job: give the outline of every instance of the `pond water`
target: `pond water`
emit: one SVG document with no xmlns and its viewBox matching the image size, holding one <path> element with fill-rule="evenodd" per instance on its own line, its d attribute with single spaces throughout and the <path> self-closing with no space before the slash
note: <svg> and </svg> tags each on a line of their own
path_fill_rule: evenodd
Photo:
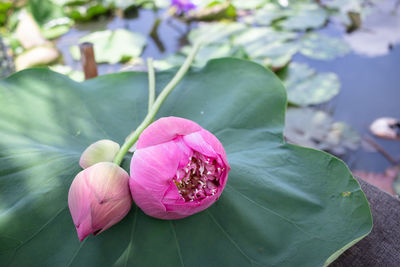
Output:
<svg viewBox="0 0 400 267">
<path fill-rule="evenodd" d="M 383 117 L 391 117 L 400 118 L 400 71 L 399 67 L 400 59 L 400 46 L 396 46 L 390 53 L 384 56 L 371 58 L 351 53 L 341 58 L 326 62 L 314 60 L 299 56 L 294 58 L 294 60 L 305 61 L 311 66 L 322 71 L 332 71 L 338 75 L 342 84 L 340 93 L 327 105 L 332 114 L 335 119 L 347 122 L 351 125 L 359 132 L 362 137 L 369 134 L 369 126 L 376 118 Z M 382 171 L 392 164 L 377 152 L 370 152 L 362 146 L 358 151 L 349 153 L 345 158 L 351 169 L 361 169 L 375 171 Z M 400 142 L 374 138 L 374 140 L 396 159 L 400 159 Z"/>
<path fill-rule="evenodd" d="M 66 34 L 61 37 L 57 42 L 57 46 L 63 54 L 64 62 L 68 65 L 76 69 L 81 69 L 80 62 L 74 60 L 69 52 L 69 46 L 78 44 L 80 38 L 95 30 L 114 29 L 122 28 L 128 30 L 138 32 L 148 36 L 147 44 L 141 56 L 143 58 L 151 57 L 155 59 L 159 59 L 163 58 L 167 55 L 178 51 L 181 46 L 186 43 L 186 37 L 190 29 L 188 25 L 175 18 L 171 17 L 162 20 L 158 28 L 158 36 L 161 44 L 161 48 L 155 40 L 150 37 L 150 33 L 157 18 L 163 18 L 165 11 L 160 9 L 158 12 L 146 9 L 140 9 L 136 18 L 127 19 L 115 17 L 110 20 L 107 19 L 80 24 L 73 28 Z M 123 64 L 99 64 L 99 74 L 111 73 L 119 70 Z"/>
<path fill-rule="evenodd" d="M 339 95 L 329 102 L 318 108 L 327 111 L 337 120 L 343 121 L 351 125 L 359 132 L 361 136 L 370 135 L 368 128 L 374 119 L 385 116 L 400 118 L 399 98 L 400 92 L 400 46 L 396 45 L 386 56 L 370 57 L 359 55 L 353 52 L 343 57 L 328 61 L 313 60 L 298 54 L 292 60 L 299 62 L 306 62 L 312 67 L 320 71 L 328 71 L 336 73 L 339 77 L 342 86 Z M 69 52 L 69 47 L 78 43 L 79 38 L 95 30 L 124 28 L 128 30 L 139 32 L 148 36 L 148 42 L 141 58 L 150 57 L 160 59 L 171 53 L 177 52 L 182 45 L 186 43 L 186 35 L 190 29 L 188 25 L 170 17 L 161 20 L 158 30 L 158 40 L 152 39 L 149 34 L 156 19 L 165 17 L 163 10 L 157 12 L 143 9 L 138 12 L 137 17 L 129 19 L 124 19 L 117 17 L 110 20 L 103 20 L 77 25 L 57 41 L 57 47 L 62 51 L 65 63 L 75 69 L 80 69 L 80 63 L 73 60 Z M 392 164 L 379 153 L 363 146 L 356 151 L 347 153 L 343 158 L 353 170 L 357 169 L 381 172 Z M 400 159 L 400 142 L 374 138 L 374 140 L 396 159 Z M 115 72 L 121 70 L 122 64 L 109 65 L 103 63 L 99 68 L 99 74 Z M 344 29 L 329 24 L 323 31 L 331 35 L 344 35 Z"/>
</svg>

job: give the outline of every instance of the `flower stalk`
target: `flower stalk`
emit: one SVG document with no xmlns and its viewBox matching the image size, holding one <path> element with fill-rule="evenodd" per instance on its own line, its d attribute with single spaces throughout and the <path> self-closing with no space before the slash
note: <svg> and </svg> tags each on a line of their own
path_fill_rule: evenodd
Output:
<svg viewBox="0 0 400 267">
<path fill-rule="evenodd" d="M 154 103 L 149 110 L 145 118 L 144 119 L 134 132 L 134 133 L 130 135 L 122 146 L 118 153 L 115 157 L 113 161 L 115 164 L 120 165 L 124 157 L 129 150 L 135 143 L 138 139 L 141 133 L 151 124 L 155 117 L 162 104 L 163 104 L 167 97 L 183 78 L 189 69 L 195 57 L 200 46 L 200 43 L 195 43 L 190 53 L 183 64 L 175 75 L 169 83 L 164 88 L 156 99 Z"/>
<path fill-rule="evenodd" d="M 147 61 L 148 71 L 149 89 L 149 95 L 148 108 L 148 112 L 150 112 L 155 100 L 155 73 L 153 65 L 153 60 L 152 58 L 148 58 Z"/>
</svg>

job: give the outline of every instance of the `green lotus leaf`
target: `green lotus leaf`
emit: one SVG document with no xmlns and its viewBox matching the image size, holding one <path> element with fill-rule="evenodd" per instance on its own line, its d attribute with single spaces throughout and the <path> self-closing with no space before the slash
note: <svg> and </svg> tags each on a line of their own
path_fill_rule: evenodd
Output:
<svg viewBox="0 0 400 267">
<path fill-rule="evenodd" d="M 357 182 L 342 161 L 326 153 L 285 143 L 282 135 L 287 101 L 285 90 L 278 78 L 272 72 L 257 64 L 236 59 L 220 59 L 211 61 L 202 69 L 189 72 L 160 109 L 158 116 L 179 116 L 193 120 L 216 135 L 225 147 L 231 168 L 227 185 L 219 200 L 205 211 L 181 220 L 165 221 L 148 217 L 135 206 L 124 220 L 96 237 L 91 236 L 80 244 L 67 205 L 67 193 L 73 178 L 80 170 L 78 163 L 80 154 L 90 144 L 100 139 L 110 139 L 120 143 L 143 119 L 147 110 L 147 74 L 131 72 L 106 75 L 80 83 L 74 82 L 67 77 L 44 69 L 31 69 L 20 72 L 0 82 L 0 247 L 0 262 L 6 266 L 254 266 L 320 266 L 332 262 L 342 251 L 370 232 L 372 227 L 371 215 L 367 201 Z M 157 72 L 157 89 L 163 88 L 173 75 L 175 71 Z M 129 155 L 123 161 L 123 167 L 129 171 Z"/>
</svg>

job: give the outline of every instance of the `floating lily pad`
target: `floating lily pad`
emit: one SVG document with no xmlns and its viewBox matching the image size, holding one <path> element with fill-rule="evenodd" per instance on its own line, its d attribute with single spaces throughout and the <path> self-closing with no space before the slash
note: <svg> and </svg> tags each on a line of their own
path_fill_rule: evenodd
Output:
<svg viewBox="0 0 400 267">
<path fill-rule="evenodd" d="M 243 59 L 247 59 L 247 54 L 243 50 L 239 48 L 235 48 L 227 44 L 220 44 L 210 44 L 200 47 L 192 65 L 195 67 L 204 67 L 209 60 L 218 58 L 227 57 L 234 57 Z M 179 53 L 169 55 L 163 59 L 154 61 L 154 67 L 159 70 L 163 70 L 182 65 L 189 52 L 191 51 L 191 46 L 184 46 Z"/>
<path fill-rule="evenodd" d="M 255 23 L 259 25 L 269 25 L 274 21 L 278 19 L 282 18 L 286 16 L 286 12 L 279 7 L 278 5 L 270 3 L 268 3 L 262 8 L 255 11 L 254 14 L 246 17 L 246 22 L 251 23 Z"/>
<path fill-rule="evenodd" d="M 235 48 L 227 44 L 220 44 L 210 44 L 202 46 L 199 50 L 197 54 L 193 63 L 193 66 L 198 67 L 204 67 L 209 60 L 224 57 L 234 57 L 238 58 L 247 59 L 247 54 L 239 48 Z M 154 67 L 159 70 L 163 70 L 182 65 L 186 57 L 190 51 L 192 47 L 186 46 L 181 49 L 180 53 L 172 54 L 168 56 L 161 60 L 154 60 Z"/>
<path fill-rule="evenodd" d="M 293 40 L 297 37 L 297 33 L 284 31 L 278 31 L 268 27 L 262 27 L 250 28 L 246 27 L 242 24 L 236 23 L 210 23 L 204 24 L 199 28 L 191 31 L 189 37 L 192 43 L 198 40 L 205 40 L 205 47 L 201 49 L 198 58 L 203 58 L 202 62 L 199 66 L 205 65 L 207 59 L 225 56 L 238 56 L 237 51 L 243 50 L 246 56 L 240 55 L 239 58 L 247 58 L 273 68 L 281 68 L 287 64 L 298 50 L 298 44 Z"/>
<path fill-rule="evenodd" d="M 160 60 L 154 60 L 154 67 L 158 70 L 165 70 L 170 68 L 175 67 L 182 65 L 185 60 L 185 56 L 181 54 L 175 53 L 176 54 L 171 54 Z"/>
<path fill-rule="evenodd" d="M 288 108 L 286 115 L 286 125 L 284 134 L 288 141 L 297 144 L 323 150 L 328 151 L 337 155 L 344 155 L 347 151 L 356 149 L 360 146 L 361 140 L 357 132 L 349 125 L 343 122 L 335 122 L 330 115 L 322 111 L 314 110 L 310 108 Z"/>
<path fill-rule="evenodd" d="M 112 3 L 103 3 L 103 1 L 85 1 L 87 2 L 83 2 L 71 3 L 65 7 L 65 11 L 68 16 L 72 19 L 78 21 L 88 21 L 99 16 L 104 15 L 110 12 Z"/>
<path fill-rule="evenodd" d="M 64 65 L 53 65 L 48 67 L 50 68 L 51 70 L 65 75 L 78 82 L 84 81 L 84 73 L 81 71 L 75 70 L 68 66 Z"/>
<path fill-rule="evenodd" d="M 42 27 L 41 30 L 42 33 L 45 38 L 50 40 L 53 39 L 60 37 L 62 35 L 63 35 L 69 31 L 72 24 L 72 23 L 61 24 L 50 27 Z"/>
<path fill-rule="evenodd" d="M 298 50 L 298 45 L 294 42 L 287 42 L 283 43 L 279 42 L 276 42 L 269 45 L 262 47 L 253 54 L 258 56 L 255 59 L 261 60 L 265 66 L 270 66 L 268 67 L 279 69 L 287 65 L 291 60 L 294 55 Z"/>
<path fill-rule="evenodd" d="M 197 29 L 192 30 L 189 35 L 189 39 L 192 43 L 199 40 L 204 40 L 204 47 L 200 49 L 199 55 L 197 57 L 202 62 L 197 66 L 203 66 L 208 59 L 225 56 L 230 56 L 242 58 L 247 58 L 264 65 L 274 68 L 281 68 L 287 65 L 298 50 L 298 44 L 295 40 L 299 34 L 292 32 L 275 30 L 269 27 L 258 27 L 250 28 L 238 23 L 208 23 L 201 26 Z"/>
<path fill-rule="evenodd" d="M 254 27 L 252 28 L 248 28 L 240 33 L 235 35 L 233 42 L 234 45 L 240 45 L 246 47 L 250 54 L 252 49 L 256 49 L 260 46 L 267 45 L 271 43 L 278 42 L 282 42 L 295 39 L 298 35 L 294 32 L 278 31 L 268 27 Z"/>
<path fill-rule="evenodd" d="M 198 28 L 191 30 L 188 36 L 189 41 L 192 43 L 199 41 L 203 42 L 204 44 L 211 43 L 225 43 L 229 41 L 232 37 L 232 35 L 236 34 L 246 29 L 245 25 L 241 23 L 223 22 L 216 22 L 214 23 L 205 23 L 201 24 Z"/>
<path fill-rule="evenodd" d="M 136 4 L 140 4 L 141 6 L 149 8 L 153 8 L 156 7 L 160 9 L 165 8 L 166 8 L 170 5 L 171 1 L 169 0 L 136 0 L 135 2 Z M 120 1 L 124 1 L 126 0 L 122 0 Z M 151 2 L 153 3 L 150 3 Z"/>
<path fill-rule="evenodd" d="M 28 9 L 31 13 L 36 21 L 39 25 L 42 33 L 46 38 L 51 39 L 56 38 L 64 34 L 69 31 L 70 27 L 73 25 L 73 21 L 67 17 L 62 6 L 54 1 L 48 0 L 30 0 L 28 3 Z"/>
<path fill-rule="evenodd" d="M 194 65 L 197 67 L 202 67 L 206 65 L 207 61 L 208 61 L 212 59 L 231 56 L 233 54 L 233 50 L 231 46 L 227 44 L 209 44 L 211 45 L 202 46 L 199 50 L 195 58 Z M 191 51 L 191 47 L 187 46 L 182 49 L 182 53 L 186 55 Z"/>
<path fill-rule="evenodd" d="M 232 0 L 232 3 L 235 8 L 240 9 L 248 9 L 253 10 L 251 9 L 256 9 L 263 6 L 264 4 L 268 2 L 268 0 L 245 0 L 247 1 L 239 0 Z"/>
<path fill-rule="evenodd" d="M 106 0 L 105 3 L 106 3 L 110 4 L 108 5 L 121 10 L 125 10 L 133 7 L 138 6 L 142 4 L 147 1 L 138 0 L 133 1 L 119 0 Z M 154 2 L 156 1 L 151 1 Z M 102 2 L 104 3 L 104 1 Z"/>
<path fill-rule="evenodd" d="M 342 39 L 327 36 L 321 34 L 311 33 L 304 36 L 300 42 L 300 53 L 308 57 L 320 60 L 331 60 L 337 57 L 344 56 L 350 52 L 350 48 L 348 44 Z"/>
<path fill-rule="evenodd" d="M 80 244 L 67 205 L 68 189 L 74 176 L 81 170 L 78 164 L 80 155 L 90 143 L 106 138 L 122 143 L 127 135 L 142 121 L 147 112 L 148 84 L 147 73 L 120 73 L 102 76 L 79 84 L 62 75 L 43 69 L 28 70 L 15 74 L 0 83 L 0 190 L 0 263 L 11 266 L 197 266 L 320 266 L 329 264 L 347 248 L 369 233 L 373 225 L 367 201 L 359 185 L 343 162 L 326 153 L 285 143 L 282 134 L 286 104 L 286 92 L 277 76 L 260 65 L 236 59 L 211 60 L 203 69 L 190 72 L 170 95 L 160 110 L 158 117 L 177 116 L 193 120 L 216 135 L 225 147 L 231 169 L 226 187 L 219 200 L 205 211 L 181 220 L 167 221 L 147 217 L 136 205 L 124 220 L 96 237 L 91 236 Z M 157 91 L 170 80 L 175 72 L 158 72 L 157 77 Z M 123 166 L 128 172 L 130 157 L 126 156 Z"/>
<path fill-rule="evenodd" d="M 296 42 L 288 42 L 297 37 L 297 34 L 292 32 L 278 31 L 265 27 L 259 27 L 257 28 L 250 28 L 234 37 L 233 41 L 233 45 L 238 46 L 242 46 L 245 50 L 250 59 L 261 62 L 265 65 L 276 68 L 280 68 L 286 65 L 290 61 L 292 57 L 298 50 L 298 46 Z"/>
<path fill-rule="evenodd" d="M 80 43 L 86 42 L 90 42 L 94 44 L 94 49 L 96 62 L 101 63 L 112 63 L 123 62 L 135 57 L 139 57 L 146 43 L 146 38 L 142 34 L 122 29 L 118 29 L 113 31 L 109 30 L 94 32 L 84 37 L 79 40 Z M 78 46 L 71 46 L 70 52 L 75 60 L 80 60 L 80 52 Z"/>
<path fill-rule="evenodd" d="M 325 0 L 324 5 L 330 8 L 339 10 L 340 12 L 341 13 L 346 15 L 349 12 L 361 12 L 362 8 L 363 0 L 329 0 L 331 1 L 326 1 Z"/>
<path fill-rule="evenodd" d="M 30 0 L 27 7 L 30 12 L 31 13 L 38 24 L 43 25 L 51 21 L 51 20 L 60 18 L 65 17 L 65 15 L 62 6 L 61 6 L 50 0 Z"/>
<path fill-rule="evenodd" d="M 325 9 L 316 4 L 312 3 L 300 3 L 296 4 L 290 5 L 290 9 L 288 9 L 286 15 L 286 19 L 281 21 L 278 25 L 287 30 L 304 30 L 322 27 L 325 23 L 328 18 L 328 15 Z"/>
<path fill-rule="evenodd" d="M 340 81 L 336 74 L 332 73 L 318 73 L 305 64 L 299 63 L 291 63 L 289 66 L 287 75 L 284 81 L 288 94 L 288 101 L 294 105 L 305 106 L 319 104 L 328 101 L 338 94 L 340 89 Z"/>
<path fill-rule="evenodd" d="M 188 1 L 186 2 L 191 2 L 195 4 L 197 9 L 202 9 L 213 6 L 217 5 L 228 2 L 224 0 L 203 0 L 199 1 L 193 0 Z M 180 2 L 184 2 L 186 1 L 182 1 Z"/>
</svg>

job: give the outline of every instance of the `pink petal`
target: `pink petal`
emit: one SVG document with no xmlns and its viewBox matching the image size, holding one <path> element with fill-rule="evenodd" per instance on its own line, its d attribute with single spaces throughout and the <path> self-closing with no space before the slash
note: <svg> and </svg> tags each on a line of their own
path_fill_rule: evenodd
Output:
<svg viewBox="0 0 400 267">
<path fill-rule="evenodd" d="M 167 211 L 169 211 L 169 205 L 172 205 L 178 203 L 185 203 L 185 201 L 181 196 L 177 187 L 173 181 L 172 182 L 171 180 L 170 185 L 166 191 L 164 196 L 162 200 L 162 202 L 166 208 Z"/>
<path fill-rule="evenodd" d="M 136 151 L 131 163 L 131 174 L 130 185 L 132 196 L 136 204 L 147 214 L 151 216 L 160 218 L 167 211 L 163 203 L 163 199 L 178 169 L 185 165 L 189 162 L 189 158 L 193 152 L 186 146 L 181 137 L 171 141 L 166 143 L 140 149 Z M 176 197 L 180 197 L 176 189 Z"/>
<path fill-rule="evenodd" d="M 176 137 L 180 135 L 186 135 L 203 129 L 197 124 L 192 121 L 186 119 L 175 117 L 164 117 L 154 122 L 143 131 L 138 140 L 137 145 L 137 149 L 139 149 L 164 143 L 172 140 Z"/>
<path fill-rule="evenodd" d="M 68 203 L 71 215 L 75 226 L 79 226 L 86 220 L 87 222 L 87 217 L 90 216 L 90 190 L 87 185 L 84 178 L 84 171 L 80 171 L 74 179 L 70 187 L 68 197 Z"/>
<path fill-rule="evenodd" d="M 225 166 L 229 169 L 230 169 L 230 167 L 227 161 L 227 158 L 225 150 L 223 147 L 223 146 L 216 136 L 215 136 L 211 133 L 208 131 L 204 129 L 202 129 L 199 133 L 208 144 L 213 148 L 216 153 L 220 155 L 223 161 Z"/>
<path fill-rule="evenodd" d="M 76 226 L 76 228 L 78 235 L 79 240 L 82 241 L 89 235 L 94 232 L 93 231 L 92 224 L 90 214 L 88 214 L 88 216 L 83 220 L 82 220 L 80 224 Z"/>
<path fill-rule="evenodd" d="M 122 219 L 129 211 L 132 203 L 128 183 L 130 179 L 128 173 L 116 164 L 108 162 L 100 162 L 80 172 L 75 178 L 71 185 L 68 198 L 68 202 L 72 217 L 78 233 L 78 236 L 81 241 L 87 237 L 90 233 L 97 234 L 107 229 Z"/>
<path fill-rule="evenodd" d="M 109 162 L 100 162 L 86 169 L 85 175 L 87 183 L 92 193 L 99 203 L 108 202 L 106 201 L 126 198 L 129 194 L 129 188 L 128 183 L 130 177 L 126 171 L 116 164 Z"/>
<path fill-rule="evenodd" d="M 177 147 L 182 153 L 178 154 L 180 155 L 180 159 L 178 167 L 178 169 L 180 169 L 186 165 L 188 164 L 189 160 L 193 155 L 193 150 L 189 147 L 186 144 L 183 140 L 183 137 L 181 136 L 177 136 L 173 141 L 177 146 Z"/>
<path fill-rule="evenodd" d="M 164 197 L 163 201 L 162 201 L 166 209 L 166 213 L 163 213 L 161 217 L 160 216 L 157 218 L 166 219 L 180 219 L 201 211 L 207 208 L 213 204 L 220 194 L 197 201 L 189 202 L 185 202 L 180 195 L 178 190 L 174 183 L 171 184 L 166 193 Z"/>
<path fill-rule="evenodd" d="M 219 192 L 219 194 L 217 194 L 211 197 L 208 197 L 200 201 L 187 202 L 171 204 L 167 204 L 166 207 L 168 212 L 167 213 L 163 215 L 162 219 L 180 219 L 186 217 L 204 210 L 213 204 L 216 200 L 218 198 L 221 192 Z"/>
<path fill-rule="evenodd" d="M 202 135 L 200 131 L 189 134 L 183 137 L 184 142 L 191 148 L 196 151 L 208 157 L 217 158 L 217 154 L 213 147 L 207 142 L 205 140 Z"/>
<path fill-rule="evenodd" d="M 78 237 L 80 241 L 84 240 L 85 238 L 93 232 L 91 219 L 90 208 L 90 190 L 86 183 L 85 178 L 85 171 L 83 170 L 75 177 L 73 181 L 69 190 L 68 199 L 68 203 L 71 215 L 75 226 L 77 231 Z"/>
<path fill-rule="evenodd" d="M 228 173 L 230 169 L 230 167 L 231 166 L 227 165 L 225 170 L 221 176 L 220 179 L 219 191 L 218 196 L 222 193 L 222 191 L 226 184 L 227 183 Z"/>
<path fill-rule="evenodd" d="M 136 204 L 141 208 L 143 212 L 150 216 L 152 216 L 158 218 L 164 214 L 165 214 L 166 210 L 165 206 L 161 203 L 161 200 L 153 196 L 151 191 L 149 191 L 145 188 L 142 187 L 142 185 L 133 179 L 130 179 L 130 187 L 132 195 L 133 198 Z"/>
<path fill-rule="evenodd" d="M 131 200 L 129 186 L 129 180 L 130 178 L 127 172 L 119 166 L 110 162 L 102 162 L 94 165 L 86 170 L 86 180 L 91 190 L 92 196 L 90 206 L 92 222 L 92 227 L 95 232 L 101 229 L 100 233 L 119 221 L 127 214 L 131 207 Z"/>
<path fill-rule="evenodd" d="M 95 234 L 99 234 L 115 224 L 124 218 L 129 211 L 131 207 L 132 202 L 130 196 L 120 200 L 114 200 L 101 204 L 100 205 L 97 201 L 93 201 L 91 206 L 92 228 L 96 231 L 101 230 Z M 129 190 L 128 185 L 125 187 Z"/>
<path fill-rule="evenodd" d="M 177 144 L 173 141 L 149 147 L 142 149 L 138 149 L 135 153 L 134 157 L 132 158 L 130 170 L 131 174 L 131 179 L 133 179 L 134 183 L 131 182 L 131 187 L 135 185 L 136 182 L 141 184 L 144 189 L 145 189 L 157 199 L 161 201 L 162 197 L 169 186 L 169 182 L 174 176 L 177 171 L 178 167 L 185 157 L 185 153 L 179 149 Z M 135 197 L 133 194 L 135 202 L 137 202 Z"/>
</svg>

